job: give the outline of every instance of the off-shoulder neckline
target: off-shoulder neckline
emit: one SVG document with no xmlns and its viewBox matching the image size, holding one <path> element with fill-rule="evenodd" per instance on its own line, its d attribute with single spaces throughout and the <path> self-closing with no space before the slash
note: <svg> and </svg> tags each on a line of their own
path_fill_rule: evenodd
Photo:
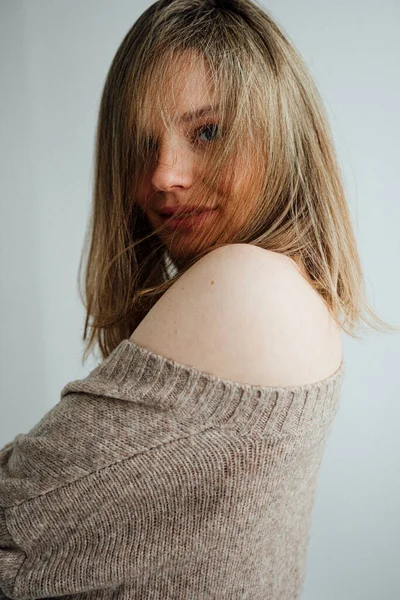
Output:
<svg viewBox="0 0 400 600">
<path fill-rule="evenodd" d="M 116 348 L 125 349 L 139 353 L 157 360 L 160 365 L 169 365 L 179 370 L 188 371 L 198 376 L 224 384 L 229 387 L 234 387 L 253 390 L 258 390 L 274 392 L 275 391 L 286 392 L 317 389 L 333 383 L 342 376 L 345 370 L 345 363 L 343 357 L 338 368 L 332 374 L 325 378 L 309 383 L 300 384 L 285 386 L 272 386 L 242 382 L 222 377 L 210 372 L 201 370 L 191 365 L 183 363 L 169 357 L 160 354 L 127 338 L 122 341 Z"/>
</svg>

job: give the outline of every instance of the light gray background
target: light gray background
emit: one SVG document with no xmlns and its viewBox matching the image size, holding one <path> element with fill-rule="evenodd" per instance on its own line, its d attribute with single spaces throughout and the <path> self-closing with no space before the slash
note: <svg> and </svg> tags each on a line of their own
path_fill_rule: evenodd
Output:
<svg viewBox="0 0 400 600">
<path fill-rule="evenodd" d="M 114 54 L 130 26 L 151 2 L 126 0 L 3 0 L 0 4 L 1 133 L 0 138 L 0 250 L 1 278 L 0 395 L 1 401 L 0 448 L 18 433 L 27 432 L 59 399 L 61 388 L 70 380 L 83 377 L 97 364 L 94 359 L 81 366 L 84 312 L 77 290 L 77 271 L 91 200 L 94 135 L 101 90 Z M 340 0 L 335 2 L 279 0 L 263 2 L 305 58 L 326 103 L 342 169 L 367 284 L 367 292 L 372 305 L 382 318 L 399 325 L 400 288 L 399 284 L 400 228 L 399 170 L 400 106 L 399 66 L 400 58 L 400 3 L 396 0 Z M 305 589 L 301 600 L 393 600 L 400 597 L 399 563 L 400 507 L 399 457 L 400 453 L 400 336 L 372 334 L 360 343 L 343 334 L 346 369 L 341 406 L 323 459 L 313 517 Z"/>
</svg>

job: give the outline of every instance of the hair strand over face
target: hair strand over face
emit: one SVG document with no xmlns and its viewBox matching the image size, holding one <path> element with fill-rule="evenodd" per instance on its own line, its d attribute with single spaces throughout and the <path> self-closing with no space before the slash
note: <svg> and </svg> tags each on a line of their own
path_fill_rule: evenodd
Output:
<svg viewBox="0 0 400 600">
<path fill-rule="evenodd" d="M 305 64 L 292 44 L 268 13 L 253 0 L 161 0 L 151 5 L 138 19 L 124 37 L 111 64 L 103 90 L 97 123 L 92 210 L 79 268 L 80 273 L 85 259 L 85 298 L 79 289 L 87 310 L 83 340 L 91 329 L 83 359 L 96 340 L 104 359 L 124 338 L 129 337 L 162 294 L 195 262 L 212 250 L 227 244 L 248 243 L 288 256 L 295 261 L 313 287 L 321 296 L 340 327 L 354 338 L 365 324 L 384 332 L 398 331 L 377 317 L 367 302 L 363 274 L 341 176 L 326 113 L 320 96 Z M 224 190 L 218 200 L 226 204 L 240 226 L 235 229 L 215 225 L 200 231 L 195 241 L 195 250 L 187 254 L 182 246 L 179 261 L 172 261 L 167 247 L 162 241 L 162 230 L 153 230 L 137 200 L 138 191 L 145 173 L 151 171 L 158 159 L 157 140 L 148 137 L 154 114 L 159 114 L 166 129 L 173 126 L 167 107 L 177 73 L 187 66 L 204 71 L 213 101 L 218 102 L 219 125 L 224 134 L 217 143 L 209 145 L 203 156 L 205 177 L 199 178 L 191 191 L 194 205 L 208 204 L 216 190 Z M 236 173 L 245 165 L 246 188 L 236 186 Z M 178 268 L 174 276 L 170 271 L 171 262 Z M 179 249 L 179 237 L 170 241 Z"/>
</svg>

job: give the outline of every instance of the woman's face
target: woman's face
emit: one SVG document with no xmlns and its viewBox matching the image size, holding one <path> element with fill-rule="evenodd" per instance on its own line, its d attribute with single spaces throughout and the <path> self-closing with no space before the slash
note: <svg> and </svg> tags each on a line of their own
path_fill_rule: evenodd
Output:
<svg viewBox="0 0 400 600">
<path fill-rule="evenodd" d="M 202 220 L 198 219 L 190 228 L 174 229 L 163 228 L 159 235 L 173 259 L 178 264 L 200 249 L 198 245 L 199 231 L 203 234 L 212 226 L 214 232 L 218 230 L 225 235 L 232 233 L 242 225 L 243 217 L 234 217 L 223 189 L 207 189 L 207 177 L 203 170 L 204 152 L 207 144 L 212 144 L 218 133 L 218 114 L 207 81 L 207 74 L 205 66 L 196 66 L 188 60 L 183 69 L 172 73 L 174 92 L 167 94 L 167 98 L 171 98 L 167 107 L 174 124 L 173 131 L 166 131 L 161 120 L 155 115 L 151 123 L 151 131 L 145 133 L 151 137 L 158 139 L 159 159 L 150 172 L 144 174 L 143 182 L 138 192 L 137 199 L 153 229 L 158 229 L 166 220 L 160 214 L 161 210 L 176 207 L 194 207 L 191 201 L 191 189 L 199 178 L 207 191 L 203 204 L 213 210 L 203 215 Z M 246 167 L 240 165 L 238 156 L 238 163 L 235 169 L 235 186 L 246 186 Z"/>
</svg>

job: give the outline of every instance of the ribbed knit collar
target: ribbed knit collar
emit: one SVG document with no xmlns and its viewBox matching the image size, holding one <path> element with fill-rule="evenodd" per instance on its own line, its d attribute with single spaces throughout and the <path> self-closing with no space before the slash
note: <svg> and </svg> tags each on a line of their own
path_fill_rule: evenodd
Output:
<svg viewBox="0 0 400 600">
<path fill-rule="evenodd" d="M 284 387 L 266 386 L 242 383 L 220 377 L 177 362 L 137 344 L 130 339 L 124 339 L 101 364 L 92 370 L 86 378 L 69 382 L 61 391 L 61 399 L 69 394 L 82 392 L 137 403 L 152 408 L 174 413 L 180 419 L 195 419 L 228 426 L 235 422 L 242 428 L 247 424 L 259 428 L 273 426 L 274 430 L 281 433 L 295 433 L 301 425 L 316 426 L 315 419 L 322 426 L 332 419 L 336 411 L 345 368 L 343 359 L 337 371 L 327 378 L 311 384 Z"/>
</svg>

